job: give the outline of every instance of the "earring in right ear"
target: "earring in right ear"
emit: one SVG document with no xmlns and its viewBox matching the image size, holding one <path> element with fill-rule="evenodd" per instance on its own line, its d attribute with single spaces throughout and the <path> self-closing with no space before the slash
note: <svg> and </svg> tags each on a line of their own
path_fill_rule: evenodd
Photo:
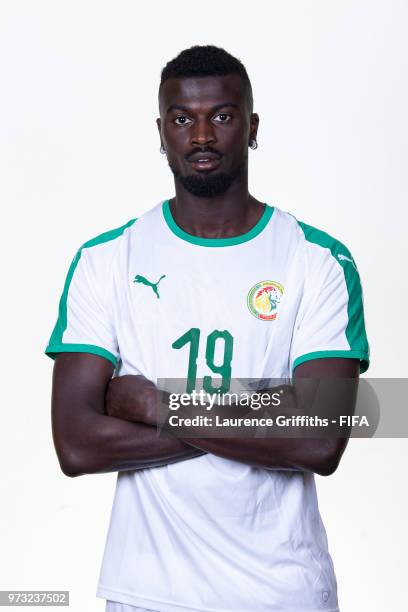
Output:
<svg viewBox="0 0 408 612">
<path fill-rule="evenodd" d="M 166 151 L 163 145 L 161 145 L 160 148 L 160 153 L 162 154 L 166 154 Z"/>
</svg>

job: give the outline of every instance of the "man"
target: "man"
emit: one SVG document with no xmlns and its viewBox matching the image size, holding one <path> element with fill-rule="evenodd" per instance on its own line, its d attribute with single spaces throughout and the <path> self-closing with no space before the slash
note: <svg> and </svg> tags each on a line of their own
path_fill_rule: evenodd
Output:
<svg viewBox="0 0 408 612">
<path fill-rule="evenodd" d="M 60 304 L 59 317 L 46 352 L 55 358 L 52 409 L 54 442 L 63 473 L 70 476 L 118 471 L 117 486 L 97 593 L 110 611 L 270 611 L 306 612 L 338 610 L 336 582 L 316 499 L 314 473 L 329 475 L 336 469 L 347 439 L 191 438 L 157 437 L 155 410 L 158 379 L 185 378 L 190 392 L 202 378 L 209 389 L 228 388 L 232 378 L 354 378 L 368 368 L 369 357 L 359 276 L 350 252 L 336 239 L 253 197 L 248 191 L 248 148 L 256 149 L 259 117 L 253 112 L 252 88 L 243 64 L 225 51 L 209 45 L 184 50 L 163 69 L 159 92 L 160 117 L 157 121 L 161 148 L 175 177 L 175 197 L 160 203 L 136 220 L 83 244 L 71 265 Z M 351 414 L 354 407 L 351 400 L 343 409 Z"/>
</svg>

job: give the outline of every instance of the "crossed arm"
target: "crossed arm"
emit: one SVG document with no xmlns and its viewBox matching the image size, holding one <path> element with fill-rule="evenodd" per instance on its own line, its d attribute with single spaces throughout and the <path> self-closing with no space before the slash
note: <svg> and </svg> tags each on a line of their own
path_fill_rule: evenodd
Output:
<svg viewBox="0 0 408 612">
<path fill-rule="evenodd" d="M 153 468 L 199 456 L 206 452 L 266 469 L 310 471 L 323 475 L 328 475 L 334 472 L 346 447 L 348 439 L 272 438 L 240 438 L 194 439 L 158 438 L 154 418 L 156 403 L 156 387 L 144 377 L 128 376 L 112 380 L 113 366 L 105 358 L 85 353 L 62 353 L 56 358 L 53 376 L 52 409 L 52 426 L 54 443 L 62 471 L 68 476 Z M 330 358 L 310 361 L 299 365 L 295 371 L 295 381 L 304 378 L 341 378 L 354 379 L 357 390 L 359 371 L 359 361 L 354 359 Z M 354 414 L 355 394 L 351 393 L 342 409 L 342 414 Z"/>
</svg>

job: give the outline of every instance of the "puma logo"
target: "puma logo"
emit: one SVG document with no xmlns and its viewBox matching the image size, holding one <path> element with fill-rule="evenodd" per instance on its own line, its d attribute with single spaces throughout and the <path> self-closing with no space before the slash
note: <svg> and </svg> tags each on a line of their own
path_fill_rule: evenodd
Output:
<svg viewBox="0 0 408 612">
<path fill-rule="evenodd" d="M 141 275 L 136 275 L 133 282 L 143 284 L 147 286 L 150 286 L 157 297 L 159 299 L 160 297 L 157 288 L 160 282 L 167 275 L 162 275 L 157 282 L 158 283 L 153 283 L 151 282 L 143 276 Z"/>
<path fill-rule="evenodd" d="M 345 261 L 343 260 L 350 262 L 356 270 L 358 270 L 357 269 L 353 260 L 347 256 L 340 254 L 337 255 L 337 256 L 340 261 Z"/>
</svg>

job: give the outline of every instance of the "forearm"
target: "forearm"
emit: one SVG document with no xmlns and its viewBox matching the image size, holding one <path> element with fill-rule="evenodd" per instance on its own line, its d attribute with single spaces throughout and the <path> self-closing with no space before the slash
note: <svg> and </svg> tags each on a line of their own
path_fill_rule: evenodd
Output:
<svg viewBox="0 0 408 612">
<path fill-rule="evenodd" d="M 198 449 L 229 459 L 245 463 L 257 467 L 261 467 L 266 469 L 314 472 L 323 475 L 328 475 L 334 472 L 340 459 L 341 453 L 340 445 L 345 446 L 345 441 L 336 439 L 285 438 L 287 439 L 269 437 L 260 439 L 252 438 L 187 438 L 183 440 Z"/>
<path fill-rule="evenodd" d="M 53 376 L 52 413 L 53 441 L 62 470 L 66 475 L 73 476 L 85 474 L 144 469 L 184 460 L 201 455 L 202 451 L 174 438 L 157 438 L 157 428 L 140 422 L 130 422 L 105 413 L 105 399 L 106 389 L 111 379 L 113 368 L 112 364 L 102 357 L 80 353 L 62 353 L 56 359 Z"/>
<path fill-rule="evenodd" d="M 220 438 L 215 426 L 194 428 L 182 433 L 178 430 L 179 438 L 193 447 L 223 457 L 266 469 L 309 471 L 324 475 L 330 474 L 336 469 L 347 443 L 347 439 L 331 437 L 315 439 L 304 435 L 299 429 L 297 438 L 291 437 L 293 431 L 288 432 L 288 437 L 284 437 L 284 432 L 279 431 L 279 437 L 270 435 L 263 437 L 231 436 Z M 334 387 L 334 381 L 312 380 L 296 380 L 294 385 L 280 385 L 272 389 L 264 389 L 260 392 L 267 401 L 259 416 L 294 415 L 327 415 L 330 411 L 335 417 L 346 405 L 351 410 L 352 404 L 342 388 Z M 135 411 L 134 377 L 128 377 L 127 381 L 118 381 L 128 392 L 118 396 L 118 406 L 120 411 L 126 405 L 124 412 L 129 419 L 141 420 L 151 424 L 158 421 L 168 430 L 170 412 L 164 394 L 161 401 L 141 403 Z M 206 405 L 179 407 L 177 414 L 186 418 L 202 414 L 215 414 L 236 417 L 255 416 L 254 410 L 245 403 L 215 408 L 209 413 Z M 165 418 L 159 417 L 159 412 L 163 411 Z M 217 435 L 211 436 L 211 427 Z"/>
<path fill-rule="evenodd" d="M 337 465 L 338 451 L 338 440 L 319 440 L 300 438 L 279 438 L 231 437 L 221 438 L 217 435 L 213 437 L 208 437 L 210 432 L 218 433 L 215 426 L 186 428 L 187 434 L 182 434 L 178 428 L 168 427 L 168 417 L 177 414 L 177 418 L 185 422 L 200 414 L 215 416 L 215 412 L 220 418 L 231 417 L 243 418 L 254 416 L 255 412 L 246 405 L 232 405 L 223 407 L 219 406 L 207 413 L 205 405 L 198 408 L 192 405 L 181 407 L 176 412 L 170 412 L 164 404 L 157 403 L 156 412 L 152 408 L 135 414 L 133 398 L 130 393 L 128 401 L 119 402 L 117 408 L 118 412 L 127 418 L 143 418 L 152 423 L 146 426 L 156 428 L 153 422 L 158 419 L 158 410 L 163 409 L 162 423 L 167 432 L 177 433 L 181 440 L 192 448 L 251 465 L 268 469 L 310 471 L 322 474 L 331 473 Z M 291 414 L 299 409 L 293 389 L 286 387 L 287 392 L 282 398 L 279 413 Z M 262 393 L 272 395 L 277 389 L 265 389 Z M 263 410 L 261 416 L 271 416 L 271 411 Z"/>
<path fill-rule="evenodd" d="M 66 475 L 75 476 L 86 474 L 114 472 L 159 467 L 167 464 L 185 460 L 201 455 L 203 451 L 175 438 L 158 438 L 156 427 L 140 423 L 134 423 L 108 416 L 91 413 L 81 419 L 81 434 L 73 431 L 71 436 L 67 435 L 63 453 L 59 457 L 61 467 Z"/>
<path fill-rule="evenodd" d="M 194 430 L 181 438 L 195 447 L 222 457 L 242 462 L 253 466 L 279 470 L 309 471 L 324 475 L 333 474 L 347 445 L 347 438 L 338 438 L 328 433 L 326 437 L 312 438 L 308 430 L 296 429 L 264 429 L 265 437 L 248 436 L 238 429 L 228 430 L 230 436 L 221 438 L 217 432 L 217 428 L 213 426 L 214 436 L 208 436 L 209 431 Z M 230 406 L 227 410 L 223 408 L 220 412 L 226 412 L 227 417 L 275 417 L 279 414 L 285 417 L 296 415 L 310 416 L 314 414 L 326 417 L 332 408 L 337 413 L 337 403 L 333 400 L 331 409 L 327 407 L 325 393 L 320 393 L 318 381 L 306 381 L 301 385 L 298 380 L 298 386 L 302 387 L 302 394 L 298 394 L 293 386 L 281 386 L 274 389 L 263 389 L 263 397 L 271 397 L 279 391 L 279 406 L 266 408 L 255 414 L 253 410 L 240 406 Z"/>
</svg>

